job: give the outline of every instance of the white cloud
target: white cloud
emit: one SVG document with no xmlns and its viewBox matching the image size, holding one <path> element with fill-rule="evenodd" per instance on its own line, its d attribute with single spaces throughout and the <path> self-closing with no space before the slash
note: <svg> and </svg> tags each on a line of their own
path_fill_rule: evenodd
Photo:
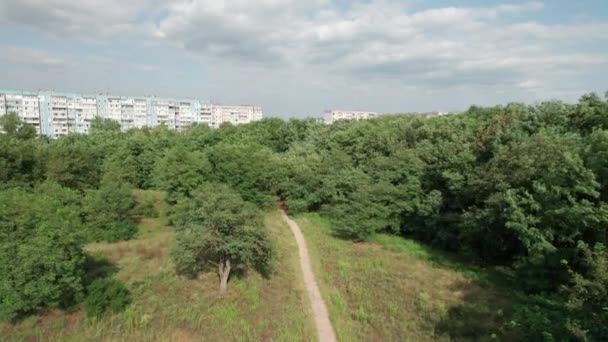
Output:
<svg viewBox="0 0 608 342">
<path fill-rule="evenodd" d="M 169 9 L 167 16 L 158 22 L 156 33 L 158 38 L 210 57 L 227 58 L 237 63 L 257 62 L 264 64 L 283 64 L 287 67 L 303 66 L 320 71 L 341 71 L 356 77 L 370 77 L 399 78 L 406 82 L 423 82 L 437 86 L 467 83 L 486 85 L 493 83 L 515 85 L 524 83 L 531 76 L 539 78 L 552 77 L 548 73 L 558 68 L 573 69 L 606 63 L 605 55 L 583 49 L 563 49 L 564 45 L 578 45 L 578 38 L 603 32 L 608 23 L 578 23 L 559 25 L 545 25 L 534 22 L 513 23 L 509 20 L 512 15 L 527 11 L 537 11 L 544 8 L 544 3 L 536 1 L 514 4 L 502 4 L 495 7 L 457 7 L 437 8 L 411 13 L 403 5 L 393 1 L 372 1 L 356 4 L 346 9 L 336 8 L 328 1 L 314 1 L 301 5 L 295 0 L 238 1 L 232 2 L 201 0 L 175 2 Z"/>
<path fill-rule="evenodd" d="M 106 0 L 100 1 L 94 0 L 0 0 L 0 23 L 7 23 L 31 27 L 53 34 L 92 35 L 110 36 L 132 30 L 137 27 L 136 16 L 146 6 L 146 0 Z"/>
<path fill-rule="evenodd" d="M 116 38 L 125 39 L 130 45 L 170 54 L 194 55 L 205 68 L 205 82 L 232 95 L 239 86 L 242 93 L 251 92 L 251 80 L 260 87 L 259 96 L 278 97 L 274 94 L 293 91 L 292 98 L 304 91 L 306 96 L 320 89 L 317 98 L 325 99 L 331 89 L 343 89 L 333 94 L 334 98 L 350 98 L 347 92 L 374 97 L 367 89 L 375 87 L 375 95 L 399 96 L 401 90 L 425 95 L 430 88 L 435 94 L 457 88 L 470 94 L 503 94 L 529 92 L 540 94 L 559 94 L 585 88 L 586 83 L 599 84 L 598 70 L 608 70 L 608 54 L 606 48 L 608 21 L 604 19 L 581 21 L 569 20 L 559 24 L 549 24 L 530 19 L 556 5 L 549 2 L 504 2 L 495 6 L 430 8 L 414 11 L 410 5 L 424 2 L 401 0 L 354 0 L 350 3 L 334 0 L 108 0 L 0 0 L 0 23 L 26 26 L 57 35 L 88 36 L 111 44 Z M 161 61 L 147 60 L 137 70 L 180 70 L 168 55 Z M 98 65 L 111 63 L 100 57 L 90 59 Z M 112 54 L 114 63 L 120 56 L 119 47 Z M 125 33 L 134 31 L 140 35 L 134 38 Z M 298 86 L 288 87 L 289 82 Z"/>
<path fill-rule="evenodd" d="M 43 50 L 31 48 L 13 47 L 7 47 L 2 51 L 0 55 L 3 56 L 4 60 L 10 63 L 29 66 L 34 68 L 49 69 L 61 68 L 66 65 L 63 59 Z"/>
</svg>

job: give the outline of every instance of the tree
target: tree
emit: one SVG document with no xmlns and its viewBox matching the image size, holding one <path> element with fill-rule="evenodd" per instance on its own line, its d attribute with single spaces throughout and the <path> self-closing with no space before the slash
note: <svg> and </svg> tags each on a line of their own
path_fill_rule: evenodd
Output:
<svg viewBox="0 0 608 342">
<path fill-rule="evenodd" d="M 109 133 L 121 133 L 121 127 L 119 122 L 111 119 L 106 119 L 99 117 L 95 117 L 91 124 L 90 129 L 90 133 L 94 134 Z"/>
<path fill-rule="evenodd" d="M 260 206 L 265 206 L 276 201 L 276 196 L 279 170 L 278 167 L 278 161 L 270 149 L 257 144 L 230 144 L 222 143 L 210 148 L 207 153 L 207 157 L 210 163 L 212 180 L 218 182 L 228 184 L 240 193 L 244 200 L 254 203 Z"/>
<path fill-rule="evenodd" d="M 80 216 L 80 195 L 53 182 L 46 182 L 30 192 L 17 188 L 0 191 L 0 268 L 0 319 L 13 319 L 21 315 L 46 307 L 52 306 L 67 307 L 78 301 L 82 297 L 85 266 L 85 257 L 82 247 L 82 233 L 84 229 Z"/>
<path fill-rule="evenodd" d="M 140 131 L 134 131 L 129 134 L 124 141 L 121 142 L 117 149 L 107 156 L 103 166 L 103 170 L 105 174 L 111 173 L 116 178 L 129 183 L 137 188 L 144 189 L 148 188 L 152 183 L 152 174 L 158 151 L 154 150 L 149 137 Z"/>
<path fill-rule="evenodd" d="M 172 250 L 172 255 L 178 273 L 193 277 L 213 266 L 217 267 L 220 283 L 220 292 L 225 293 L 230 275 L 235 271 L 243 272 L 252 267 L 267 276 L 269 270 L 272 254 L 272 249 L 263 224 L 256 213 L 253 205 L 244 201 L 238 193 L 226 185 L 215 183 L 207 183 L 197 189 L 190 200 L 194 203 L 191 210 L 185 214 L 184 225 L 177 227 L 177 233 L 176 242 Z"/>
<path fill-rule="evenodd" d="M 24 140 L 32 139 L 36 136 L 36 132 L 35 128 L 31 125 L 22 121 L 16 113 L 10 113 L 5 115 L 0 115 L 0 127 L 3 132 L 7 134 L 15 137 L 19 139 Z"/>
<path fill-rule="evenodd" d="M 157 160 L 154 170 L 155 182 L 156 187 L 167 192 L 167 199 L 169 204 L 174 204 L 177 197 L 182 196 L 189 196 L 208 176 L 210 172 L 208 163 L 205 157 L 202 153 L 194 151 L 189 151 L 183 147 L 177 146 L 166 151 L 162 157 Z"/>
<path fill-rule="evenodd" d="M 63 186 L 74 189 L 83 190 L 89 188 L 97 188 L 101 177 L 101 166 L 103 159 L 103 153 L 109 153 L 93 143 L 88 137 L 80 135 L 69 135 L 52 142 L 47 147 L 47 162 L 46 166 L 48 178 L 59 183 Z"/>
<path fill-rule="evenodd" d="M 132 189 L 128 184 L 109 176 L 104 177 L 101 183 L 99 189 L 91 190 L 87 190 L 83 203 L 83 210 L 85 221 L 89 227 L 88 239 L 94 241 L 105 241 L 112 242 L 122 240 L 127 240 L 133 237 L 137 231 L 134 219 L 135 200 L 132 193 Z"/>
</svg>

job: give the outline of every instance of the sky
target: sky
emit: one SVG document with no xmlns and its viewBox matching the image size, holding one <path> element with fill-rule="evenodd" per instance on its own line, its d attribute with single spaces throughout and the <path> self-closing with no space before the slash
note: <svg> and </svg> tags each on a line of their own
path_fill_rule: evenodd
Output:
<svg viewBox="0 0 608 342">
<path fill-rule="evenodd" d="M 14 0 L 0 0 L 0 89 L 60 91 L 125 95 L 198 98 L 220 103 L 261 105 L 267 115 L 286 118 L 318 116 L 326 109 L 368 110 L 384 113 L 464 110 L 471 105 L 491 105 L 513 101 L 531 103 L 553 99 L 575 102 L 583 93 L 594 91 L 603 94 L 608 85 L 608 0 L 485 1 L 395 0 Z"/>
</svg>

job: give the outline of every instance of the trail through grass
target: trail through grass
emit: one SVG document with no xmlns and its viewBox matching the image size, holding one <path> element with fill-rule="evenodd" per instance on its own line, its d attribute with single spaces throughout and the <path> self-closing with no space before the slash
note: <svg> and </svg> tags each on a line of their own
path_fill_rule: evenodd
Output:
<svg viewBox="0 0 608 342">
<path fill-rule="evenodd" d="M 379 235 L 373 237 L 372 242 L 356 243 L 332 237 L 328 221 L 315 214 L 295 216 L 306 238 L 315 273 L 339 341 L 422 341 L 463 340 L 509 340 L 506 328 L 510 300 L 508 291 L 499 286 L 495 279 L 500 277 L 489 271 L 466 266 L 450 256 L 425 247 L 416 242 L 395 236 Z"/>
</svg>

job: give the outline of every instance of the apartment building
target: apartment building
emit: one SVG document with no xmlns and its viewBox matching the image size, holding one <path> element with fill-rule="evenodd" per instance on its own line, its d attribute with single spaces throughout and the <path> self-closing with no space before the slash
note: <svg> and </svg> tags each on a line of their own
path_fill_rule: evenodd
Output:
<svg viewBox="0 0 608 342">
<path fill-rule="evenodd" d="M 145 98 L 137 98 L 133 100 L 133 115 L 132 128 L 142 128 L 146 126 L 151 126 L 149 118 L 149 111 L 148 109 L 150 106 L 149 100 Z"/>
<path fill-rule="evenodd" d="M 161 99 L 156 99 L 152 101 L 152 108 L 154 113 L 155 121 L 154 126 L 163 125 L 171 129 L 175 129 L 175 106 L 172 101 Z"/>
<path fill-rule="evenodd" d="M 97 115 L 97 99 L 93 97 L 85 97 L 73 96 L 67 98 L 67 109 L 68 131 L 77 133 L 86 134 L 89 132 L 90 125 L 91 123 Z"/>
<path fill-rule="evenodd" d="M 51 137 L 57 137 L 69 134 L 68 109 L 68 96 L 58 95 L 60 96 L 52 96 L 49 101 L 51 105 L 50 125 L 51 129 L 50 134 Z"/>
<path fill-rule="evenodd" d="M 0 90 L 0 115 L 15 112 L 24 121 L 33 125 L 39 134 L 55 138 L 72 133 L 88 134 L 91 123 L 96 117 L 111 119 L 117 121 L 124 131 L 133 128 L 152 127 L 163 125 L 171 129 L 183 129 L 193 124 L 202 124 L 216 128 L 226 121 L 236 125 L 261 120 L 263 116 L 262 108 L 258 106 L 240 105 L 214 105 L 204 101 L 189 99 L 168 99 L 152 97 L 130 97 L 99 95 L 88 95 L 52 92 L 25 92 L 5 90 Z"/>
<path fill-rule="evenodd" d="M 326 110 L 323 114 L 323 119 L 326 124 L 331 124 L 336 121 L 341 120 L 362 120 L 376 118 L 378 117 L 378 113 L 374 112 L 362 111 L 338 110 Z"/>
<path fill-rule="evenodd" d="M 37 134 L 41 134 L 41 126 L 39 102 L 37 94 L 19 93 L 0 93 L 0 115 L 14 112 L 20 114 L 20 118 L 25 122 L 32 125 L 36 130 Z"/>
<path fill-rule="evenodd" d="M 200 103 L 200 107 L 196 108 L 197 112 L 196 111 L 197 115 L 195 117 L 195 123 L 203 125 L 206 125 L 210 127 L 213 127 L 212 123 L 213 121 L 212 116 L 213 118 L 213 105 L 212 105 L 208 103 Z"/>
<path fill-rule="evenodd" d="M 212 127 L 217 128 L 223 123 L 230 123 L 235 125 L 262 120 L 263 115 L 261 107 L 250 105 L 213 105 L 211 114 L 212 120 Z"/>
</svg>

